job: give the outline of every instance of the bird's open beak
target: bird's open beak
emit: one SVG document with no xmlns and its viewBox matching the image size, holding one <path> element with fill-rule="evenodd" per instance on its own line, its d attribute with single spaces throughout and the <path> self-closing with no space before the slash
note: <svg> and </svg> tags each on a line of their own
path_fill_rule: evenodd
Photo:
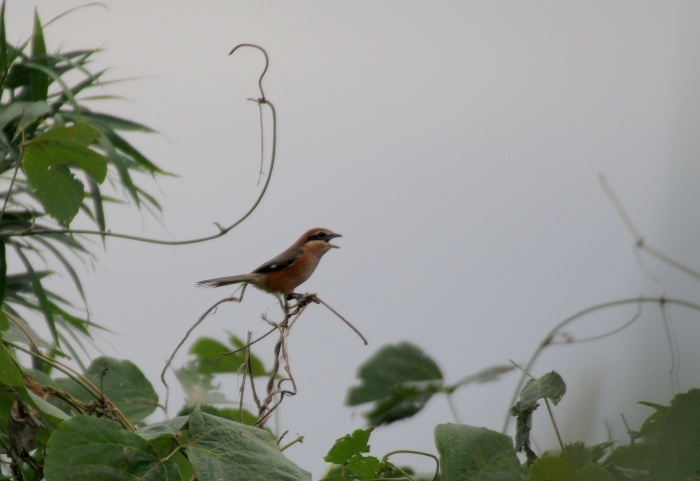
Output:
<svg viewBox="0 0 700 481">
<path fill-rule="evenodd" d="M 342 235 L 337 233 L 332 233 L 327 236 L 328 240 L 327 242 L 330 247 L 335 248 L 339 248 L 339 246 L 335 245 L 330 243 L 330 240 L 334 238 L 338 238 L 342 237 Z"/>
</svg>

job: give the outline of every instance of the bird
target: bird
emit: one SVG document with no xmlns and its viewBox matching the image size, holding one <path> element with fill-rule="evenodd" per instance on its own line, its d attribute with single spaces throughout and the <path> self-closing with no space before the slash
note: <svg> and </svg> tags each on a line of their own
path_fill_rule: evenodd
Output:
<svg viewBox="0 0 700 481">
<path fill-rule="evenodd" d="M 209 279 L 197 282 L 196 285 L 202 287 L 218 287 L 241 283 L 248 283 L 266 292 L 289 299 L 300 296 L 293 291 L 312 275 L 324 254 L 333 248 L 340 248 L 329 241 L 343 236 L 325 228 L 313 228 L 304 233 L 298 240 L 282 253 L 247 274 L 238 275 Z"/>
</svg>

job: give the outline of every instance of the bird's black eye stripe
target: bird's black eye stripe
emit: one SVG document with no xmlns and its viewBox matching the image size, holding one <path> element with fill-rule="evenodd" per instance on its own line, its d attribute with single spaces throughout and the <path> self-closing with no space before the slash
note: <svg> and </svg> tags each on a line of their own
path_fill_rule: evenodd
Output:
<svg viewBox="0 0 700 481">
<path fill-rule="evenodd" d="M 327 238 L 327 234 L 324 232 L 318 232 L 313 234 L 308 237 L 307 241 L 318 240 L 323 240 Z"/>
</svg>

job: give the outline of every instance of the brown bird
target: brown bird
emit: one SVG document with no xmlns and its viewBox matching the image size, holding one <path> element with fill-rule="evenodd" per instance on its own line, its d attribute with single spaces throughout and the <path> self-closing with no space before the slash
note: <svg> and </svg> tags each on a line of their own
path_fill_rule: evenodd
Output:
<svg viewBox="0 0 700 481">
<path fill-rule="evenodd" d="M 239 275 L 210 279 L 197 282 L 197 286 L 210 287 L 219 287 L 239 283 L 249 283 L 262 290 L 273 294 L 293 297 L 295 289 L 309 278 L 316 268 L 322 256 L 329 250 L 338 246 L 331 244 L 330 240 L 343 236 L 324 228 L 315 228 L 309 230 L 300 237 L 293 245 L 276 257 L 267 262 L 248 274 Z"/>
</svg>

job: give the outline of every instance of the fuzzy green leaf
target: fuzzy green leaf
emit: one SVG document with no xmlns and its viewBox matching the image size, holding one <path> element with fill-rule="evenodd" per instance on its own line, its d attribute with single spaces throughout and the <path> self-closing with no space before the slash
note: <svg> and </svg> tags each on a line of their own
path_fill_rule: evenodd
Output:
<svg viewBox="0 0 700 481">
<path fill-rule="evenodd" d="M 187 422 L 189 420 L 189 416 L 179 416 L 168 420 L 150 424 L 140 429 L 137 433 L 146 440 L 149 440 L 165 436 L 174 438 Z"/>
<path fill-rule="evenodd" d="M 82 123 L 69 127 L 57 126 L 42 134 L 26 144 L 22 162 L 28 180 L 47 213 L 66 226 L 76 215 L 85 196 L 83 183 L 74 176 L 69 167 L 80 168 L 98 183 L 104 182 L 107 171 L 107 159 L 88 147 L 99 135 L 98 131 L 89 125 Z"/>
<path fill-rule="evenodd" d="M 133 423 L 139 421 L 153 413 L 157 406 L 158 398 L 152 385 L 137 366 L 128 360 L 119 360 L 108 357 L 99 357 L 92 362 L 84 374 L 97 387 L 101 386 L 104 393 Z M 66 378 L 60 378 L 55 380 L 75 397 L 84 402 L 90 402 L 93 398 L 79 385 L 73 380 Z"/>
<path fill-rule="evenodd" d="M 178 481 L 182 479 L 176 464 L 171 459 L 161 459 L 156 450 L 150 443 L 138 435 L 123 428 L 110 420 L 79 415 L 71 419 L 64 421 L 52 434 L 48 442 L 44 469 L 47 481 L 82 481 L 103 480 L 126 481 L 130 480 L 149 481 Z"/>
<path fill-rule="evenodd" d="M 441 481 L 517 481 L 525 479 L 521 471 L 520 463 L 513 447 L 512 439 L 508 436 L 485 428 L 453 424 L 441 424 L 435 427 L 435 442 L 440 457 L 441 475 Z"/>
<path fill-rule="evenodd" d="M 359 368 L 358 375 L 362 383 L 349 389 L 346 403 L 353 406 L 369 402 L 376 402 L 373 408 L 367 415 L 370 424 L 377 425 L 391 422 L 411 416 L 419 412 L 433 395 L 441 390 L 443 383 L 443 376 L 437 364 L 419 348 L 406 342 L 393 346 L 385 346 Z"/>
<path fill-rule="evenodd" d="M 232 480 L 269 481 L 311 481 L 311 475 L 286 458 L 279 450 L 273 435 L 266 431 L 203 413 L 197 408 L 190 416 L 189 425 L 189 442 L 186 447 L 186 451 L 199 481 Z"/>
<path fill-rule="evenodd" d="M 560 375 L 553 370 L 537 379 L 532 379 L 526 383 L 520 394 L 520 406 L 522 410 L 533 410 L 537 408 L 537 401 L 545 397 L 551 400 L 556 406 L 566 392 L 566 387 L 564 382 Z"/>
<path fill-rule="evenodd" d="M 357 429 L 351 434 L 346 435 L 336 440 L 333 446 L 324 458 L 325 461 L 336 464 L 345 464 L 354 456 L 363 454 L 369 452 L 370 448 L 368 443 L 371 433 L 375 427 L 370 427 L 366 429 Z"/>
<path fill-rule="evenodd" d="M 195 355 L 197 360 L 196 365 L 197 371 L 201 374 L 230 373 L 237 373 L 245 361 L 245 351 L 241 351 L 237 354 L 223 355 L 224 352 L 230 352 L 245 345 L 238 337 L 231 335 L 232 346 L 228 346 L 217 340 L 210 338 L 201 338 L 197 339 L 188 352 Z M 265 371 L 262 361 L 254 355 L 250 355 L 250 359 L 253 375 L 258 376 L 263 375 Z"/>
</svg>

